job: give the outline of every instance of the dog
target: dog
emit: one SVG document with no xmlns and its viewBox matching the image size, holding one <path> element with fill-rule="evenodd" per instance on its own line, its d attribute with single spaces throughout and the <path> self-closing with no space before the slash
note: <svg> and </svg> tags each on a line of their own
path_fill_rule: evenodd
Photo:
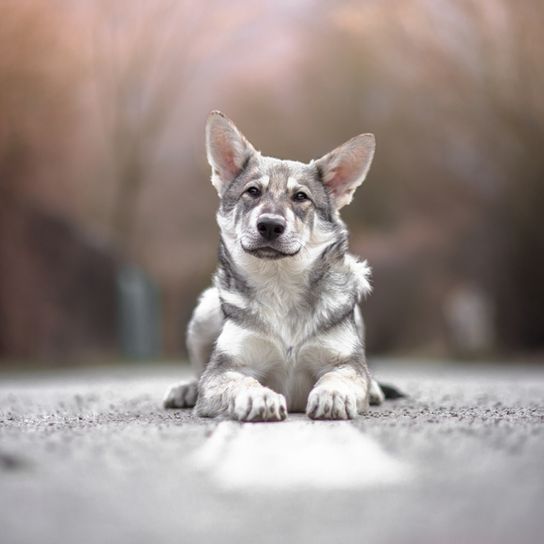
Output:
<svg viewBox="0 0 544 544">
<path fill-rule="evenodd" d="M 202 294 L 188 326 L 187 345 L 191 362 L 199 380 L 173 386 L 167 393 L 163 405 L 168 408 L 195 408 L 195 414 L 202 417 L 223 417 L 246 422 L 284 420 L 289 412 L 305 412 L 312 419 L 338 420 L 352 419 L 367 411 L 369 404 L 381 404 L 385 398 L 384 391 L 370 375 L 365 358 L 363 321 L 358 303 L 371 292 L 368 263 L 348 254 L 347 229 L 339 214 L 340 209 L 350 203 L 356 189 L 365 180 L 374 156 L 376 138 L 371 134 L 360 134 L 317 160 L 305 163 L 262 156 L 225 114 L 215 110 L 209 115 L 206 127 L 207 158 L 212 170 L 211 180 L 220 198 L 217 220 L 220 229 L 219 264 L 211 287 Z"/>
</svg>

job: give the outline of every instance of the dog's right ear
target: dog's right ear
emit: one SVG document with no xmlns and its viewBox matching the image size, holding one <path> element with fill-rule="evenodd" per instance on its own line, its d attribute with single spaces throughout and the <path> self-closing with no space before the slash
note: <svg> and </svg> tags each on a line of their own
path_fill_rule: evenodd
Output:
<svg viewBox="0 0 544 544">
<path fill-rule="evenodd" d="M 212 111 L 208 117 L 206 128 L 206 144 L 208 161 L 212 169 L 212 183 L 221 197 L 225 189 L 242 171 L 251 157 L 256 151 L 231 120 L 219 111 Z"/>
</svg>

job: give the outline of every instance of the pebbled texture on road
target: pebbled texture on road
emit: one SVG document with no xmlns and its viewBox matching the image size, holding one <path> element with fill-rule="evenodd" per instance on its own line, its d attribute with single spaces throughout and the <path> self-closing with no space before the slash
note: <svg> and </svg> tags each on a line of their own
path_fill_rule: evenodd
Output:
<svg viewBox="0 0 544 544">
<path fill-rule="evenodd" d="M 410 397 L 388 402 L 353 422 L 312 422 L 303 415 L 289 415 L 287 423 L 242 424 L 194 418 L 188 410 L 162 410 L 161 400 L 167 386 L 189 372 L 182 367 L 133 367 L 52 373 L 0 374 L 0 542 L 8 544 L 105 543 L 127 544 L 173 542 L 310 542 L 525 543 L 542 542 L 544 527 L 544 370 L 523 368 L 382 363 L 374 366 L 378 378 L 401 387 Z"/>
</svg>

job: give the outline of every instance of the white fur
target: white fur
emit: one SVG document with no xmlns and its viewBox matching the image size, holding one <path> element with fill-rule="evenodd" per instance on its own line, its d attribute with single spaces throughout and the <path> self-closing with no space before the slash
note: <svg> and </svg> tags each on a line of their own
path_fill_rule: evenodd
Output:
<svg viewBox="0 0 544 544">
<path fill-rule="evenodd" d="M 263 175 L 259 180 L 259 184 L 260 184 L 263 191 L 264 191 L 268 188 L 270 181 L 270 177 L 267 175 Z"/>
<path fill-rule="evenodd" d="M 368 380 L 360 376 L 350 367 L 334 367 L 322 375 L 309 395 L 306 412 L 315 419 L 352 419 L 365 412 L 368 408 Z"/>
<path fill-rule="evenodd" d="M 231 321 L 226 321 L 217 340 L 216 345 L 218 350 L 229 355 L 235 361 L 234 368 L 240 368 L 250 375 L 260 378 L 266 374 L 270 368 L 278 365 L 282 358 L 281 353 L 276 344 L 268 338 L 260 334 L 243 328 Z"/>
<path fill-rule="evenodd" d="M 299 182 L 293 176 L 289 176 L 287 180 L 287 184 L 286 184 L 288 192 L 294 192 L 298 189 L 301 188 Z"/>
<path fill-rule="evenodd" d="M 199 376 L 203 371 L 209 359 L 213 345 L 222 326 L 223 322 L 220 310 L 220 302 L 218 293 L 215 288 L 209 288 L 203 292 L 196 308 L 189 326 L 187 337 L 187 344 L 190 360 L 196 375 Z"/>
<path fill-rule="evenodd" d="M 241 309 L 246 309 L 247 307 L 245 298 L 239 294 L 231 291 L 223 290 L 221 293 L 221 297 L 223 301 L 227 303 L 237 307 Z"/>
</svg>

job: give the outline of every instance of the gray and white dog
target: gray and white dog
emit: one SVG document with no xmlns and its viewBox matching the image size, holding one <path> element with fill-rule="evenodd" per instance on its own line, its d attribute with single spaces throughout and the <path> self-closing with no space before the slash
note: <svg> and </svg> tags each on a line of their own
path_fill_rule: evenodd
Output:
<svg viewBox="0 0 544 544">
<path fill-rule="evenodd" d="M 168 408 L 195 407 L 196 415 L 208 417 L 223 416 L 242 421 L 276 421 L 285 419 L 288 411 L 303 412 L 313 419 L 349 419 L 365 412 L 369 404 L 379 404 L 385 399 L 380 385 L 370 376 L 365 358 L 363 323 L 358 304 L 370 291 L 368 265 L 347 252 L 347 232 L 338 210 L 351 202 L 355 190 L 365 179 L 374 155 L 375 139 L 372 134 L 360 134 L 319 159 L 307 164 L 263 156 L 248 141 L 229 118 L 215 110 L 209 116 L 206 129 L 207 156 L 212 169 L 212 182 L 221 198 L 217 218 L 220 229 L 219 265 L 212 286 L 202 294 L 188 327 L 187 348 L 199 381 L 174 385 L 167 393 L 164 404 Z"/>
</svg>

